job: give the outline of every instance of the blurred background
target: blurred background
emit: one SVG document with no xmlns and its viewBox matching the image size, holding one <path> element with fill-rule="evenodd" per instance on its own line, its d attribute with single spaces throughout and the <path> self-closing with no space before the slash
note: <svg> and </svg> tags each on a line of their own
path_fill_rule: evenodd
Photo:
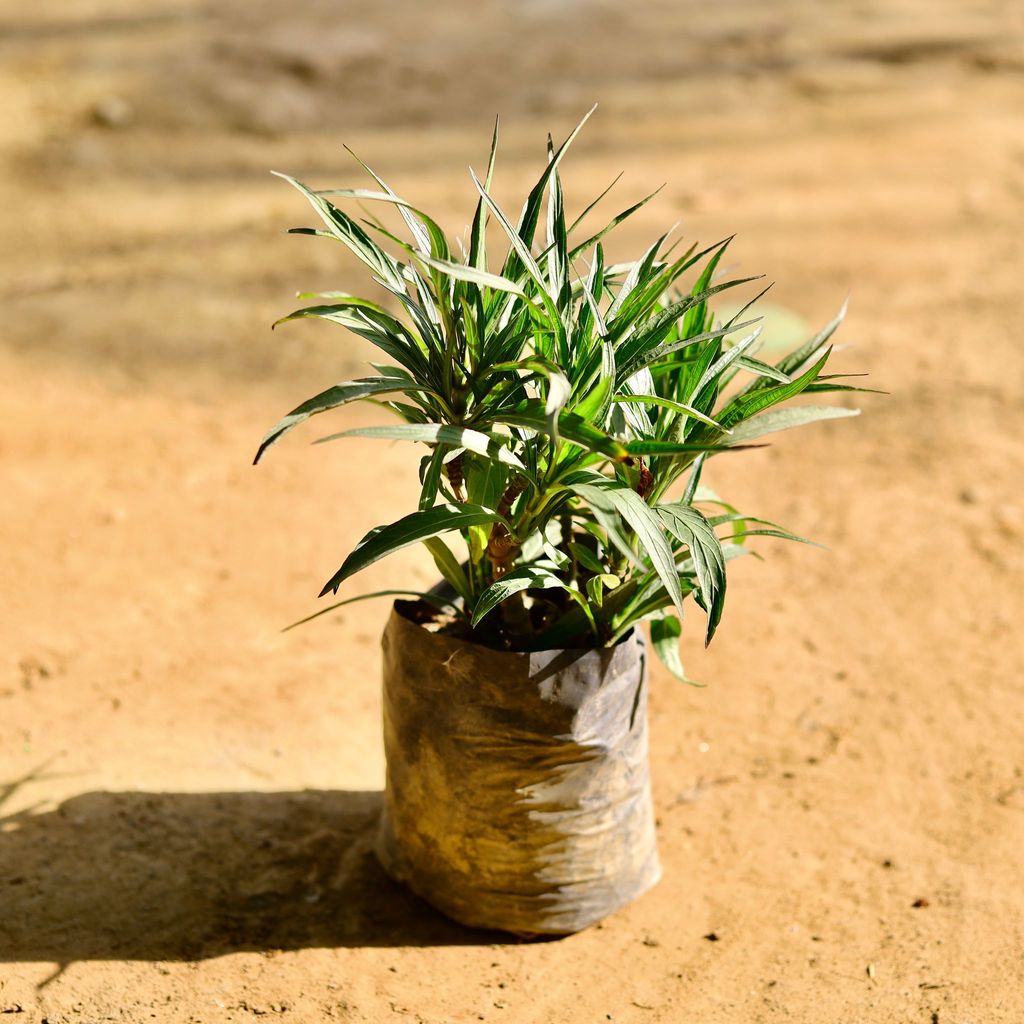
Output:
<svg viewBox="0 0 1024 1024">
<path fill-rule="evenodd" d="M 9 0 L 0 3 L 0 531 L 0 1002 L 53 1022 L 91 1018 L 238 1020 L 259 1012 L 313 1020 L 796 1020 L 1019 1021 L 1024 1013 L 1019 852 L 1024 835 L 1022 387 L 1024 366 L 1018 323 L 1024 205 L 1024 7 L 1011 0 L 811 0 L 417 2 Z M 666 877 L 657 892 L 597 929 L 561 943 L 512 946 L 449 928 L 371 869 L 366 846 L 384 773 L 379 733 L 378 639 L 387 608 L 371 602 L 283 636 L 280 627 L 314 610 L 317 590 L 366 530 L 409 509 L 418 489 L 410 452 L 371 440 L 310 450 L 297 434 L 255 470 L 248 464 L 265 429 L 305 397 L 362 371 L 363 343 L 326 323 L 268 326 L 306 289 L 374 290 L 340 247 L 283 232 L 311 221 L 299 196 L 267 172 L 281 169 L 318 187 L 366 185 L 343 143 L 458 237 L 473 214 L 469 165 L 484 166 L 494 115 L 502 124 L 495 194 L 514 210 L 543 165 L 546 133 L 562 138 L 595 101 L 600 106 L 562 167 L 570 216 L 624 172 L 602 210 L 610 216 L 665 182 L 665 190 L 617 233 L 611 257 L 630 258 L 671 225 L 706 244 L 737 231 L 733 265 L 777 282 L 764 309 L 775 342 L 799 341 L 852 297 L 837 369 L 868 372 L 888 396 L 865 396 L 861 419 L 818 425 L 713 468 L 709 482 L 736 504 L 827 544 L 829 551 L 765 546 L 731 570 L 729 607 L 714 646 L 701 651 L 697 610 L 685 626 L 684 662 L 704 691 L 652 678 L 652 753 Z M 369 569 L 348 593 L 430 582 L 429 562 L 412 550 Z"/>
</svg>

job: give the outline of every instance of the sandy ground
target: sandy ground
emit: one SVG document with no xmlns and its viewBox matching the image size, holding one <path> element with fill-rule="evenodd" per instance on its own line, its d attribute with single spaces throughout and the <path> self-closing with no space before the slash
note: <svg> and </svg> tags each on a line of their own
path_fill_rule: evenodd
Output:
<svg viewBox="0 0 1024 1024">
<path fill-rule="evenodd" d="M 1019 322 L 1024 171 L 1024 11 L 1013 1 L 730 2 L 367 3 L 9 0 L 0 5 L 0 516 L 0 1012 L 28 1022 L 342 1021 L 891 1022 L 970 1024 L 1024 1021 L 1024 713 L 1021 575 L 1024 565 L 1023 351 Z M 842 368 L 868 369 L 891 396 L 866 399 L 862 419 L 823 425 L 715 466 L 711 481 L 740 504 L 824 541 L 831 551 L 761 546 L 767 561 L 735 563 L 725 624 L 707 653 L 692 622 L 684 659 L 704 691 L 652 679 L 652 757 L 665 879 L 656 890 L 600 926 L 560 942 L 522 943 L 452 925 L 387 879 L 367 852 L 383 778 L 377 679 L 384 606 L 368 604 L 290 634 L 278 628 L 313 609 L 317 590 L 358 536 L 414 498 L 414 466 L 407 451 L 369 442 L 312 450 L 296 438 L 256 470 L 248 464 L 262 431 L 297 401 L 356 370 L 366 350 L 330 324 L 267 329 L 300 288 L 363 286 L 335 247 L 281 233 L 307 221 L 299 199 L 266 172 L 273 166 L 325 185 L 361 183 L 339 144 L 348 142 L 458 233 L 472 208 L 466 164 L 483 162 L 493 112 L 506 118 L 498 194 L 512 200 L 539 166 L 544 131 L 564 132 L 594 99 L 602 106 L 565 169 L 575 209 L 623 169 L 613 208 L 667 180 L 668 187 L 618 239 L 626 256 L 678 218 L 689 236 L 709 241 L 738 230 L 735 260 L 776 280 L 775 306 L 815 324 L 852 292 Z M 412 551 L 375 566 L 360 582 L 367 590 L 430 580 L 424 557 Z"/>
</svg>

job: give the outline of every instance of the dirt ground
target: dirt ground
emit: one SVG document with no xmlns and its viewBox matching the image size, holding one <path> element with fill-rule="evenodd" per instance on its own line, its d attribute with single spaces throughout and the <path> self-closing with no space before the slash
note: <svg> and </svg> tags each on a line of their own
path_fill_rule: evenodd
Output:
<svg viewBox="0 0 1024 1024">
<path fill-rule="evenodd" d="M 1012 0 L 847 0 L 843 3 L 532 0 L 503 4 L 137 0 L 0 2 L 0 530 L 0 1011 L 24 1022 L 416 1021 L 988 1024 L 1024 1021 L 1024 712 L 1021 574 L 1024 570 L 1024 356 L 1019 323 L 1024 197 L 1024 8 Z M 851 292 L 841 369 L 867 369 L 890 396 L 867 396 L 860 420 L 824 424 L 714 465 L 710 481 L 739 504 L 828 544 L 829 551 L 761 544 L 766 560 L 734 563 L 725 623 L 706 653 L 693 615 L 683 659 L 707 689 L 684 688 L 659 672 L 652 679 L 652 758 L 665 880 L 633 906 L 575 938 L 530 944 L 457 927 L 387 880 L 368 852 L 384 774 L 379 728 L 379 636 L 387 609 L 371 602 L 285 635 L 279 627 L 315 609 L 318 588 L 366 529 L 412 506 L 416 467 L 407 450 L 371 441 L 311 449 L 296 436 L 254 470 L 249 463 L 262 432 L 297 401 L 357 371 L 367 349 L 336 327 L 307 323 L 268 331 L 299 289 L 364 287 L 364 277 L 329 244 L 282 233 L 308 221 L 300 199 L 267 171 L 283 169 L 322 186 L 364 183 L 340 145 L 347 141 L 401 190 L 461 233 L 473 203 L 466 165 L 484 163 L 493 113 L 505 118 L 497 191 L 511 202 L 541 166 L 545 132 L 564 133 L 594 100 L 602 105 L 564 168 L 569 204 L 579 209 L 622 169 L 609 213 L 667 180 L 665 192 L 622 231 L 616 254 L 629 256 L 677 219 L 688 237 L 711 241 L 737 230 L 734 260 L 777 281 L 772 301 L 780 331 L 825 321 Z M 371 568 L 349 593 L 431 580 L 425 556 L 410 550 Z"/>
</svg>

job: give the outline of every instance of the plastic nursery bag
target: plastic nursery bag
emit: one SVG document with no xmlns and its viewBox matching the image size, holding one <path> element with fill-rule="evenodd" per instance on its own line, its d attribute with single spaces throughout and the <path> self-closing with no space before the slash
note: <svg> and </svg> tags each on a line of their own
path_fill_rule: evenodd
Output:
<svg viewBox="0 0 1024 1024">
<path fill-rule="evenodd" d="M 387 760 L 387 788 L 376 855 L 389 872 L 448 915 L 468 925 L 529 934 L 575 932 L 607 916 L 655 884 L 660 876 L 648 770 L 646 647 L 641 634 L 635 632 L 613 648 L 535 652 L 501 652 L 427 630 L 402 614 L 403 602 L 397 602 L 384 633 L 384 735 Z"/>
</svg>

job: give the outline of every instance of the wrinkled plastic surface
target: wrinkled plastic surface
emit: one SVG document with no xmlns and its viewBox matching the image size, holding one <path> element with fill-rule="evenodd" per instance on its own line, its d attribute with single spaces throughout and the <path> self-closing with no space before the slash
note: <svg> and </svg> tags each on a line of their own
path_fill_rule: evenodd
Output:
<svg viewBox="0 0 1024 1024">
<path fill-rule="evenodd" d="M 384 633 L 384 735 L 387 760 L 387 789 L 376 853 L 387 871 L 448 915 L 468 925 L 524 933 L 563 934 L 578 931 L 617 910 L 656 883 L 660 876 L 648 770 L 646 646 L 637 632 L 612 649 L 504 653 L 427 631 L 402 614 L 403 602 L 397 602 Z"/>
</svg>

